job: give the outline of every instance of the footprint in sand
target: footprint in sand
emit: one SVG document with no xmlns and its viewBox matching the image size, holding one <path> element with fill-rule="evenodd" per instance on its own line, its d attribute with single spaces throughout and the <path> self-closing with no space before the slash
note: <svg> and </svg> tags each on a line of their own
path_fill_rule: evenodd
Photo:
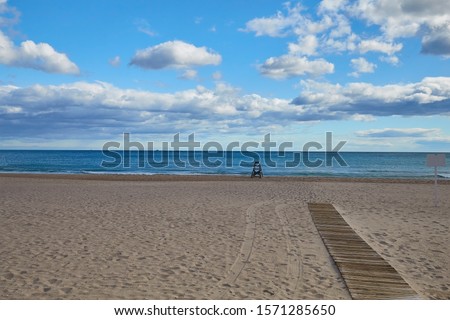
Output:
<svg viewBox="0 0 450 320">
<path fill-rule="evenodd" d="M 13 273 L 8 271 L 9 272 L 7 272 L 4 274 L 4 278 L 8 280 L 12 280 L 14 278 L 14 274 Z"/>
<path fill-rule="evenodd" d="M 70 294 L 73 290 L 73 288 L 67 287 L 66 288 L 62 288 L 60 289 L 62 292 L 66 294 Z"/>
</svg>

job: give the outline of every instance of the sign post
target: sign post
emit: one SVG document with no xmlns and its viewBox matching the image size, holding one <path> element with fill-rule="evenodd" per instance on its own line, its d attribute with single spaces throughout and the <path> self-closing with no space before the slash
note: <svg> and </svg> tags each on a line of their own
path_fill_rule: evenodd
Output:
<svg viewBox="0 0 450 320">
<path fill-rule="evenodd" d="M 442 167 L 446 165 L 445 160 L 446 162 L 445 155 L 446 154 L 431 154 L 427 155 L 427 163 L 426 163 L 428 167 L 434 167 L 434 174 L 435 178 L 434 187 L 434 191 L 435 207 L 439 206 L 438 205 L 438 200 L 437 179 L 437 167 Z"/>
</svg>

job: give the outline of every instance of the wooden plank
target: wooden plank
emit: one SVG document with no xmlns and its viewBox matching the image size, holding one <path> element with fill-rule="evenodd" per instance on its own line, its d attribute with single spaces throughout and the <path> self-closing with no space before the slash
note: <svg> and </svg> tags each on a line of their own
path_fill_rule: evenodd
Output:
<svg viewBox="0 0 450 320">
<path fill-rule="evenodd" d="M 419 299 L 418 295 L 398 273 L 395 269 L 364 241 L 346 222 L 333 205 L 326 203 L 309 203 L 308 206 L 317 229 L 327 249 L 334 261 L 342 276 L 353 299 Z"/>
</svg>

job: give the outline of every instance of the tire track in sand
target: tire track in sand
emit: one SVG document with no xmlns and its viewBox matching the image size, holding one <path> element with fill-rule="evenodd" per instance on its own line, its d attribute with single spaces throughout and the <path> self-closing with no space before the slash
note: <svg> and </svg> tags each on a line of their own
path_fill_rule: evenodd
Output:
<svg viewBox="0 0 450 320">
<path fill-rule="evenodd" d="M 289 221 L 286 214 L 284 210 L 290 206 L 287 204 L 280 204 L 275 207 L 275 211 L 279 219 L 286 242 L 286 246 L 288 258 L 287 265 L 287 272 L 288 290 L 292 293 L 297 289 L 298 284 L 302 277 L 302 258 L 300 250 L 301 246 L 299 241 L 295 234 L 289 226 Z"/>
<path fill-rule="evenodd" d="M 212 290 L 210 294 L 211 299 L 217 300 L 222 298 L 225 293 L 235 282 L 248 262 L 250 258 L 253 248 L 256 231 L 256 213 L 258 208 L 271 202 L 259 202 L 254 204 L 247 208 L 246 213 L 246 225 L 244 235 L 244 237 L 239 253 L 234 262 L 228 271 L 224 279 L 219 282 L 217 287 Z"/>
<path fill-rule="evenodd" d="M 273 205 L 274 201 L 259 202 L 248 207 L 246 211 L 246 223 L 243 241 L 238 255 L 230 268 L 226 274 L 224 279 L 219 282 L 216 287 L 211 290 L 209 294 L 210 298 L 215 300 L 223 298 L 227 290 L 231 288 L 239 277 L 243 270 L 250 260 L 254 248 L 254 244 L 257 228 L 257 213 L 260 208 L 267 205 Z M 287 204 L 279 204 L 275 206 L 275 212 L 278 218 L 286 243 L 287 256 L 286 277 L 287 288 L 288 293 L 294 293 L 302 277 L 302 259 L 300 249 L 301 246 L 295 233 L 291 230 L 285 210 L 290 206 Z M 278 283 L 276 292 L 280 292 L 281 287 Z"/>
</svg>

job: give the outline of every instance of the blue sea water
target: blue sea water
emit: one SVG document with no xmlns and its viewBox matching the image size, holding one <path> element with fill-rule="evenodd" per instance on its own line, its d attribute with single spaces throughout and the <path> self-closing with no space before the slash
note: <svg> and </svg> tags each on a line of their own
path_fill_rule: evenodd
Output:
<svg viewBox="0 0 450 320">
<path fill-rule="evenodd" d="M 312 152 L 308 154 L 301 152 L 252 152 L 242 153 L 237 151 L 218 153 L 198 151 L 149 151 L 145 152 L 131 151 L 125 152 L 121 151 L 105 154 L 101 151 L 0 150 L 0 173 L 54 173 L 77 174 L 208 174 L 235 175 L 250 175 L 254 159 L 260 159 L 265 176 L 306 176 L 349 177 L 408 178 L 433 178 L 435 169 L 426 166 L 427 153 L 400 153 L 342 152 L 338 154 L 319 152 Z M 439 168 L 439 175 L 444 178 L 450 178 L 450 153 L 446 153 L 446 160 L 447 166 Z"/>
</svg>

